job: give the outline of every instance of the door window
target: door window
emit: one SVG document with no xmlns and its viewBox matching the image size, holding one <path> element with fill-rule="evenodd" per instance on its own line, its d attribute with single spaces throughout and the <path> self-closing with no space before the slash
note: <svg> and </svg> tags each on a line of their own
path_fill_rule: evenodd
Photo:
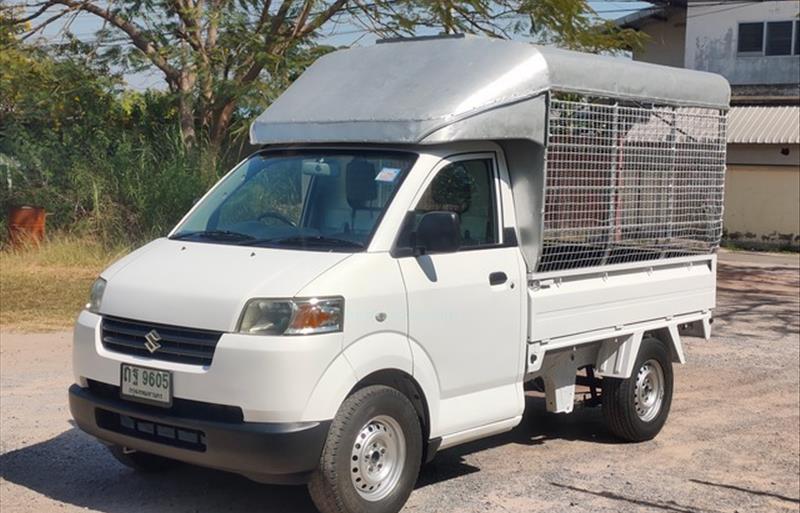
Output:
<svg viewBox="0 0 800 513">
<path fill-rule="evenodd" d="M 443 211 L 454 212 L 459 215 L 461 230 L 461 249 L 470 249 L 499 244 L 496 198 L 494 184 L 493 159 L 474 159 L 454 162 L 441 169 L 423 194 L 401 236 L 400 247 L 410 247 L 411 234 L 416 228 L 424 214 L 435 211 Z"/>
</svg>

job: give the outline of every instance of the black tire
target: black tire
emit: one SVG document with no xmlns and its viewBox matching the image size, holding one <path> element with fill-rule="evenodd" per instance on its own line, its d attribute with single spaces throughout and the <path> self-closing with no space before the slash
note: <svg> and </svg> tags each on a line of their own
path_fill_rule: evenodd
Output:
<svg viewBox="0 0 800 513">
<path fill-rule="evenodd" d="M 358 390 L 344 401 L 330 427 L 318 468 L 312 475 L 308 487 L 313 501 L 321 513 L 396 513 L 401 510 L 412 491 L 417 479 L 422 457 L 422 431 L 419 419 L 412 404 L 404 394 L 391 387 L 376 385 Z M 405 441 L 405 458 L 398 457 L 396 461 L 403 461 L 403 466 L 398 470 L 395 484 L 389 487 L 388 495 L 376 500 L 368 500 L 357 490 L 354 480 L 362 468 L 358 464 L 358 441 L 372 421 L 381 418 L 389 418 L 396 424 L 393 429 L 400 428 Z M 366 463 L 369 458 L 360 459 Z"/>
<path fill-rule="evenodd" d="M 668 418 L 673 392 L 673 369 L 669 350 L 662 342 L 654 338 L 645 338 L 642 342 L 630 379 L 604 378 L 602 390 L 602 409 L 605 422 L 611 433 L 622 440 L 633 442 L 639 442 L 653 439 L 660 431 Z M 639 403 L 636 392 L 638 378 L 654 372 L 652 363 L 645 369 L 645 363 L 654 361 L 659 364 L 663 377 L 663 394 L 657 413 L 653 413 L 653 409 L 646 414 L 642 415 L 642 409 L 647 409 Z"/>
<path fill-rule="evenodd" d="M 137 471 L 145 473 L 154 473 L 166 471 L 178 465 L 178 461 L 147 453 L 138 451 L 128 451 L 122 447 L 117 445 L 108 446 L 108 450 L 115 459 L 124 465 Z"/>
</svg>

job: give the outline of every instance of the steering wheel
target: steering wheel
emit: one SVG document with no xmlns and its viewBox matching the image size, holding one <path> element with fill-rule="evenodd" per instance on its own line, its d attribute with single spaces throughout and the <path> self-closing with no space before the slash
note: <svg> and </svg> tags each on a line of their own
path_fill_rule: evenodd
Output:
<svg viewBox="0 0 800 513">
<path fill-rule="evenodd" d="M 270 218 L 275 219 L 279 221 L 292 227 L 296 227 L 296 224 L 290 219 L 284 215 L 273 211 L 269 211 L 271 212 L 266 212 L 260 215 L 257 219 L 260 221 L 264 220 L 266 218 Z"/>
</svg>

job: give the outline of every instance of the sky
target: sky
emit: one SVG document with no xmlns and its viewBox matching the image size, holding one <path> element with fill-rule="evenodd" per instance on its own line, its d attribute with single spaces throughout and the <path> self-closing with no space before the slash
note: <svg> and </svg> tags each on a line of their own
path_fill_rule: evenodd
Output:
<svg viewBox="0 0 800 513">
<path fill-rule="evenodd" d="M 41 37 L 48 41 L 58 41 L 63 35 L 64 31 L 68 29 L 75 35 L 84 40 L 93 38 L 94 33 L 102 27 L 102 20 L 93 15 L 85 13 L 79 13 L 73 16 L 66 16 L 50 24 L 43 30 Z M 336 46 L 371 45 L 376 39 L 374 35 L 365 32 L 357 27 L 341 24 L 320 40 L 322 43 Z M 651 6 L 649 2 L 637 1 L 611 1 L 597 0 L 588 2 L 602 19 L 611 20 L 621 18 L 633 12 Z M 123 76 L 129 87 L 136 90 L 144 90 L 149 88 L 164 89 L 166 85 L 159 71 L 155 70 L 148 72 L 128 73 Z M 24 0 L 13 0 L 9 3 L 25 4 Z M 34 8 L 26 8 L 26 12 L 34 12 Z"/>
</svg>

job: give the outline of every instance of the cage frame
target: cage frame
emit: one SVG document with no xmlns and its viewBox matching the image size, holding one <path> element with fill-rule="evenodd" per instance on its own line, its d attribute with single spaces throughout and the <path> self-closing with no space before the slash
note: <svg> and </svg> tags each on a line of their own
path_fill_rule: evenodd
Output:
<svg viewBox="0 0 800 513">
<path fill-rule="evenodd" d="M 531 274 L 540 276 L 569 271 L 582 272 L 594 269 L 629 264 L 649 265 L 678 260 L 691 261 L 697 257 L 717 253 L 722 234 L 726 148 L 726 124 L 727 108 L 690 106 L 654 100 L 648 102 L 609 95 L 590 95 L 555 89 L 545 93 L 546 108 L 542 175 L 541 208 L 539 213 L 539 246 Z M 555 183 L 564 176 L 554 176 L 566 170 L 555 167 L 555 156 L 567 154 L 577 146 L 556 140 L 555 127 L 566 107 L 572 107 L 574 112 L 596 109 L 611 111 L 610 136 L 612 144 L 605 147 L 611 150 L 608 166 L 591 169 L 592 161 L 586 160 L 590 171 L 608 173 L 608 200 L 605 204 L 606 217 L 594 227 L 583 226 L 571 229 L 586 236 L 605 232 L 606 240 L 568 240 L 555 234 L 560 219 L 553 212 L 553 195 L 566 190 L 568 186 L 559 187 Z M 650 170 L 656 180 L 667 180 L 667 187 L 653 187 L 649 182 L 634 188 L 635 193 L 651 187 L 650 196 L 668 191 L 666 209 L 667 219 L 657 218 L 647 226 L 659 226 L 668 231 L 662 239 L 673 244 L 658 243 L 657 237 L 630 237 L 613 240 L 626 232 L 630 235 L 635 227 L 619 221 L 621 216 L 641 217 L 641 212 L 632 212 L 619 204 L 620 186 L 618 182 L 626 172 L 638 172 L 640 182 L 644 182 L 647 169 L 626 169 L 624 157 L 626 137 L 638 126 L 647 135 L 654 118 L 664 123 L 670 133 L 667 141 L 641 139 L 632 147 L 646 157 L 647 150 L 666 150 L 654 157 L 668 159 Z M 699 186 L 697 172 L 693 173 L 693 164 L 687 161 L 687 152 L 694 152 L 710 161 L 700 164 L 710 183 L 700 193 L 712 196 L 714 204 L 707 207 L 699 206 L 691 191 Z M 675 221 L 677 195 L 688 192 L 689 200 L 684 199 L 683 209 L 705 210 L 705 218 L 681 223 Z M 639 116 L 646 124 L 633 123 L 622 134 L 621 109 L 629 116 Z M 562 259 L 554 259 L 552 250 L 558 241 L 579 253 L 569 256 L 565 250 L 558 254 Z M 691 122 L 695 118 L 706 125 L 699 127 L 714 137 L 699 138 L 685 131 L 699 130 Z M 707 236 L 693 238 L 679 231 L 688 225 L 695 225 Z M 566 211 L 567 216 L 587 212 L 586 207 L 575 203 L 575 209 Z M 646 143 L 669 144 L 664 148 L 648 148 Z M 689 126 L 681 127 L 678 121 L 682 116 L 689 119 Z M 684 183 L 677 183 L 679 173 L 689 174 Z M 574 189 L 590 189 L 590 185 L 576 185 Z M 602 252 L 602 256 L 587 256 L 591 251 Z M 666 122 L 663 117 L 665 113 L 671 116 L 671 122 Z M 575 125 L 561 127 L 574 131 Z M 580 160 L 572 163 L 579 168 Z M 580 151 L 573 151 L 572 155 L 580 155 Z M 666 171 L 666 176 L 656 174 Z M 599 120 L 589 119 L 589 123 Z"/>
</svg>

